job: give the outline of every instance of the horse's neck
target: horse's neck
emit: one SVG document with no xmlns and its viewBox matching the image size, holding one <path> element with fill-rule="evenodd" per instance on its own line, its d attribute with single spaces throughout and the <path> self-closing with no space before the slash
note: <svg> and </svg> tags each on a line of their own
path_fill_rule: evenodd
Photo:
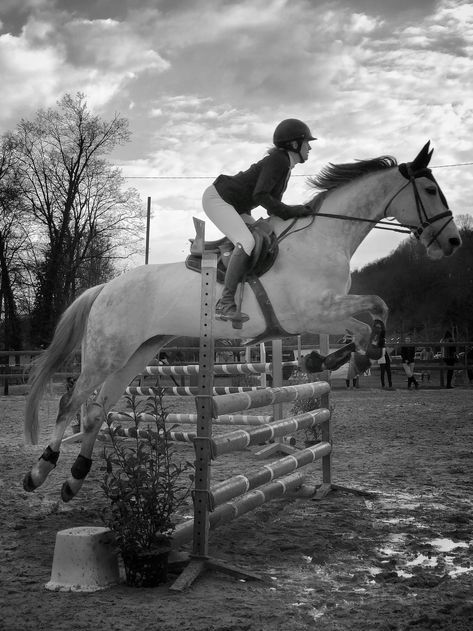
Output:
<svg viewBox="0 0 473 631">
<path fill-rule="evenodd" d="M 331 234 L 334 243 L 346 250 L 351 256 L 375 225 L 383 216 L 387 196 L 392 187 L 392 179 L 387 171 L 382 173 L 377 173 L 363 178 L 346 185 L 326 196 L 319 210 L 321 214 L 315 229 L 321 231 L 328 239 Z M 340 219 L 324 218 L 324 214 L 340 217 Z M 357 218 L 370 220 L 368 221 L 357 221 Z M 349 217 L 354 219 L 343 219 Z"/>
<path fill-rule="evenodd" d="M 316 220 L 312 222 L 309 216 L 301 218 L 289 229 L 288 236 L 293 235 L 288 244 L 290 256 L 298 258 L 303 251 L 306 262 L 313 258 L 317 265 L 322 251 L 337 251 L 346 255 L 349 261 L 355 251 L 378 221 L 383 218 L 387 202 L 392 197 L 396 184 L 394 172 L 391 168 L 364 177 L 329 192 L 325 197 L 316 213 Z M 268 221 L 279 236 L 288 229 L 289 222 L 273 216 Z M 357 218 L 368 219 L 368 222 L 355 220 Z M 324 217 L 325 213 L 334 217 Z M 294 238 L 297 242 L 294 246 Z"/>
</svg>

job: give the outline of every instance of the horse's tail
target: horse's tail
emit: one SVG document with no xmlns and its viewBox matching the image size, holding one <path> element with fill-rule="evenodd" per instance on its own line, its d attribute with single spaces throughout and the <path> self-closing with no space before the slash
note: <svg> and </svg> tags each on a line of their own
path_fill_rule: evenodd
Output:
<svg viewBox="0 0 473 631">
<path fill-rule="evenodd" d="M 68 358 L 79 345 L 84 335 L 91 307 L 104 286 L 103 284 L 91 288 L 82 293 L 66 310 L 59 321 L 52 340 L 49 346 L 34 365 L 29 378 L 30 391 L 27 398 L 24 423 L 24 435 L 26 443 L 37 444 L 39 436 L 39 419 L 38 408 L 44 390 L 47 384 L 57 370 Z"/>
</svg>

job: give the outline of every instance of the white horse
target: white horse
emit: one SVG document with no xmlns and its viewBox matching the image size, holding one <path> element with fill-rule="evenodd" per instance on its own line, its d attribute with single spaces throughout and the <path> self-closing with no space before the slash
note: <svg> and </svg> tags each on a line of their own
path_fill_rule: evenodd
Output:
<svg viewBox="0 0 473 631">
<path fill-rule="evenodd" d="M 383 218 L 392 217 L 416 234 L 432 258 L 451 255 L 461 244 L 460 235 L 441 191 L 427 166 L 432 154 L 428 142 L 412 163 L 398 165 L 393 158 L 385 157 L 340 165 L 328 165 L 315 180 L 319 187 L 329 189 L 316 217 L 301 217 L 279 246 L 279 255 L 271 269 L 263 275 L 262 281 L 281 326 L 290 333 L 352 333 L 362 353 L 370 343 L 371 327 L 353 317 L 367 311 L 374 318 L 386 322 L 388 309 L 383 300 L 374 295 L 350 295 L 350 259 L 370 230 Z M 47 447 L 24 480 L 25 489 L 31 491 L 41 485 L 56 464 L 65 429 L 83 403 L 100 387 L 96 400 L 88 406 L 80 452 L 62 489 L 62 497 L 66 502 L 79 491 L 90 468 L 95 440 L 107 413 L 120 397 L 130 382 L 156 353 L 177 336 L 199 337 L 201 294 L 201 277 L 180 263 L 141 266 L 105 284 L 89 289 L 74 301 L 61 318 L 50 346 L 44 353 L 30 379 L 31 388 L 25 412 L 25 440 L 34 444 L 38 442 L 38 410 L 40 398 L 50 379 L 64 360 L 82 344 L 82 371 L 71 394 L 64 395 L 60 403 L 54 432 Z M 264 318 L 252 291 L 245 288 L 242 308 L 250 317 L 239 333 L 242 338 L 253 339 L 266 329 Z M 214 332 L 216 338 L 236 338 L 231 322 L 215 321 Z M 281 234 L 291 223 L 272 216 L 269 221 L 276 234 Z"/>
</svg>

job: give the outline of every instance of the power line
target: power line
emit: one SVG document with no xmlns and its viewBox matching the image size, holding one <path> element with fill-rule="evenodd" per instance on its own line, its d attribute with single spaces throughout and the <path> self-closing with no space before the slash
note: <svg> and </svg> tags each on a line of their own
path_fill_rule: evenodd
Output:
<svg viewBox="0 0 473 631">
<path fill-rule="evenodd" d="M 433 169 L 440 168 L 446 168 L 453 167 L 466 166 L 473 165 L 473 162 L 466 162 L 464 163 L 458 163 L 442 165 L 435 166 L 429 167 Z"/>
<path fill-rule="evenodd" d="M 203 176 L 205 175 L 199 176 L 194 176 L 123 176 L 124 179 L 141 179 L 164 180 L 188 180 L 195 179 L 193 180 L 208 179 L 214 179 L 218 176 L 213 175 Z M 432 169 L 449 168 L 454 167 L 469 166 L 473 165 L 473 162 L 466 162 L 462 163 L 458 163 L 441 165 L 431 167 Z M 316 176 L 316 174 L 294 174 L 290 177 L 303 177 L 307 178 Z"/>
</svg>

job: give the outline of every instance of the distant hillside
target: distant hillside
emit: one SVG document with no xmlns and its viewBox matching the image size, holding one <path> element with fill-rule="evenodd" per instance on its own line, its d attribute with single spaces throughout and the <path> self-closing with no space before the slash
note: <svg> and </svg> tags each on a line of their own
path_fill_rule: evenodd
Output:
<svg viewBox="0 0 473 631">
<path fill-rule="evenodd" d="M 451 257 L 445 257 L 439 260 L 432 260 L 427 257 L 424 247 L 412 237 L 401 245 L 390 255 L 366 266 L 352 275 L 351 294 L 376 294 L 383 298 L 391 310 L 388 325 L 388 333 L 402 335 L 408 332 L 415 332 L 418 339 L 436 340 L 441 338 L 446 329 L 453 330 L 458 340 L 473 340 L 473 219 L 468 215 L 456 218 L 463 241 L 462 247 Z"/>
</svg>

